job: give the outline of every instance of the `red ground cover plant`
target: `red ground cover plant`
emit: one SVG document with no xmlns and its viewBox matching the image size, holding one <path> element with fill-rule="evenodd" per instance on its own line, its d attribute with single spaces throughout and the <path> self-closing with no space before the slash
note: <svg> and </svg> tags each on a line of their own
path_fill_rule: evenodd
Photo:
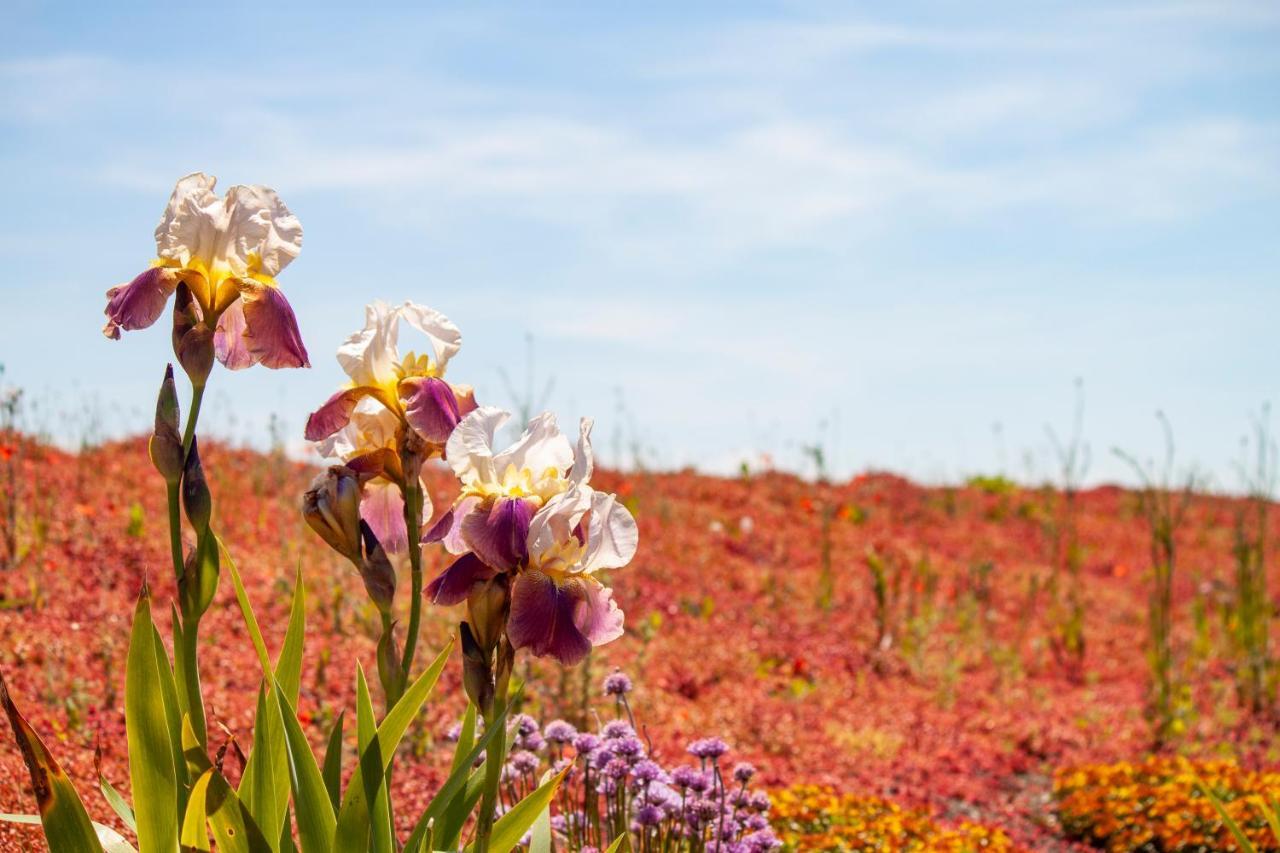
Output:
<svg viewBox="0 0 1280 853">
<path fill-rule="evenodd" d="M 584 670 L 564 672 L 536 661 L 527 711 L 574 720 L 596 697 L 603 673 L 620 665 L 642 685 L 637 710 L 656 754 L 676 757 L 691 738 L 714 731 L 761 771 L 757 781 L 776 788 L 804 781 L 889 798 L 953 824 L 966 820 L 1002 827 L 1016 843 L 1038 850 L 1071 849 L 1054 824 L 1051 780 L 1054 767 L 1134 758 L 1150 744 L 1144 719 L 1146 539 L 1133 494 L 1113 487 L 1085 491 L 1077 499 L 1086 606 L 1085 678 L 1069 677 L 1054 660 L 1043 590 L 1050 564 L 1045 529 L 1053 493 L 1013 488 L 923 488 L 891 475 L 867 475 L 841 485 L 815 485 L 781 473 L 729 479 L 686 473 L 624 475 L 605 471 L 596 478 L 627 501 L 646 545 L 632 566 L 610 580 L 628 616 L 626 637 L 595 652 Z M 164 496 L 141 441 L 118 442 L 72 455 L 8 434 L 0 442 L 14 449 L 20 559 L 0 573 L 0 667 L 37 729 L 47 734 L 97 820 L 114 822 L 109 809 L 94 795 L 95 765 L 118 788 L 127 782 L 121 695 L 129 611 L 144 577 L 162 606 L 174 593 L 166 540 Z M 237 510 L 216 521 L 236 556 L 268 639 L 282 636 L 292 573 L 301 564 L 312 603 L 299 716 L 318 743 L 336 709 L 352 703 L 355 658 L 372 670 L 380 620 L 348 565 L 306 533 L 297 502 L 316 470 L 281 457 L 214 446 L 202 449 L 217 505 Z M 1228 752 L 1248 768 L 1275 761 L 1273 727 L 1235 709 L 1221 608 L 1231 571 L 1233 501 L 1206 497 L 1196 501 L 1181 542 L 1175 633 L 1197 712 L 1180 744 L 1188 752 Z M 202 652 L 212 742 L 247 745 L 259 672 L 229 585 L 224 585 L 204 621 Z M 429 793 L 449 750 L 434 749 L 462 707 L 440 701 L 413 732 L 395 783 L 406 815 Z M 0 811 L 29 811 L 28 778 L 15 748 L 0 748 Z M 838 507 L 829 526 L 832 579 L 829 601 L 819 602 L 823 505 Z M 456 626 L 449 613 L 427 609 L 422 639 L 426 650 L 441 648 Z M 41 849 L 38 831 L 0 825 L 0 849 Z M 428 471 L 435 507 L 451 504 L 453 477 Z M 449 667 L 438 695 L 459 696 L 460 667 Z M 448 556 L 428 548 L 428 576 L 443 568 Z M 239 772 L 231 744 L 225 766 L 232 778 Z"/>
</svg>

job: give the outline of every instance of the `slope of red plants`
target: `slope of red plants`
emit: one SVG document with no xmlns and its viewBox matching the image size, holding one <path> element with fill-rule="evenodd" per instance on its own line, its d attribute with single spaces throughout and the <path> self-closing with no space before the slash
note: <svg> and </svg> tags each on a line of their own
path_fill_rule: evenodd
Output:
<svg viewBox="0 0 1280 853">
<path fill-rule="evenodd" d="M 926 807 L 942 820 L 974 819 L 1001 826 L 1031 849 L 1066 849 L 1052 817 L 1051 774 L 1058 765 L 1136 757 L 1150 745 L 1143 715 L 1147 538 L 1132 492 L 1098 488 L 1079 497 L 1087 652 L 1079 671 L 1054 655 L 1056 631 L 1045 592 L 1052 558 L 1047 528 L 1058 498 L 1053 492 L 1007 488 L 928 489 L 885 474 L 822 487 L 780 473 L 730 479 L 691 474 L 603 474 L 600 487 L 618 491 L 639 518 L 642 545 L 635 563 L 613 576 L 617 599 L 627 613 L 628 635 L 595 653 L 589 676 L 538 663 L 528 666 L 530 710 L 544 719 L 580 713 L 583 690 L 598 692 L 600 677 L 617 665 L 636 678 L 635 708 L 658 752 L 675 758 L 692 737 L 716 733 L 733 745 L 735 756 L 755 762 L 770 785 L 810 782 Z M 13 440 L 16 449 L 19 561 L 0 572 L 0 667 L 15 698 L 76 781 L 95 819 L 113 821 L 96 789 L 95 746 L 101 747 L 101 771 L 117 787 L 128 788 L 122 710 L 124 655 L 134 600 L 144 579 L 154 587 L 159 614 L 174 591 L 167 546 L 163 488 L 138 440 L 72 454 Z M 296 505 L 314 470 L 278 457 L 214 447 L 203 454 L 219 514 L 214 524 L 231 547 L 270 644 L 282 636 L 293 574 L 300 565 L 307 586 L 309 626 L 300 715 L 318 742 L 338 709 L 352 704 L 355 659 L 372 671 L 377 620 L 357 579 L 304 529 Z M 1265 751 L 1275 731 L 1235 710 L 1217 608 L 1231 576 L 1233 501 L 1204 496 L 1183 529 L 1176 587 L 1178 641 L 1197 709 L 1181 746 L 1192 753 L 1235 753 L 1246 765 L 1277 759 Z M 232 738 L 246 749 L 259 670 L 226 577 L 204 626 L 203 668 L 214 742 Z M 398 803 L 427 797 L 442 759 L 441 734 L 460 711 L 459 666 L 453 663 L 409 743 L 412 755 L 397 773 Z M 8 736 L 0 747 L 0 812 L 32 812 L 28 779 Z M 888 567 L 884 626 L 880 629 L 865 554 L 873 548 Z M 455 627 L 456 613 L 432 611 L 423 634 L 427 650 L 440 648 Z M 0 849 L 40 849 L 37 833 L 4 826 Z M 828 515 L 831 593 L 823 597 L 823 514 Z M 438 473 L 431 489 L 438 510 L 451 499 L 449 478 Z M 434 569 L 444 556 L 428 551 Z"/>
</svg>

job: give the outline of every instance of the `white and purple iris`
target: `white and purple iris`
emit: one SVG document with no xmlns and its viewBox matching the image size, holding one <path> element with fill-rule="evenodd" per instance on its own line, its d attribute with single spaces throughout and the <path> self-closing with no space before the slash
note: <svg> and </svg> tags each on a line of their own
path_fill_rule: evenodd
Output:
<svg viewBox="0 0 1280 853">
<path fill-rule="evenodd" d="M 233 186 L 221 198 L 213 191 L 217 179 L 198 172 L 179 179 L 155 232 L 158 256 L 151 266 L 128 283 L 108 290 L 104 334 L 118 340 L 122 331 L 147 328 L 157 320 L 180 283 L 188 287 L 202 318 L 214 331 L 215 356 L 229 369 L 242 369 L 258 363 L 270 368 L 310 367 L 293 311 L 274 279 L 301 252 L 302 225 L 273 190 L 259 186 Z"/>
<path fill-rule="evenodd" d="M 426 595 L 437 604 L 450 605 L 465 601 L 475 585 L 505 573 L 510 581 L 510 611 L 506 633 L 514 649 L 528 648 L 534 655 L 555 657 L 567 666 L 581 660 L 592 646 L 608 643 L 622 634 L 623 614 L 595 573 L 625 566 L 637 552 L 638 532 L 634 519 L 612 494 L 596 491 L 588 484 L 594 467 L 590 441 L 591 420 L 582 419 L 576 451 L 549 412 L 535 417 L 515 444 L 498 452 L 494 448 L 494 434 L 510 415 L 494 407 L 480 407 L 460 421 L 446 445 L 446 459 L 463 485 L 458 501 L 425 536 L 423 541 L 439 541 L 458 558 L 427 587 Z"/>
<path fill-rule="evenodd" d="M 407 301 L 393 307 L 379 300 L 366 306 L 366 325 L 341 344 L 336 357 L 349 378 L 348 386 L 332 395 L 307 421 L 305 437 L 315 443 L 322 457 L 339 460 L 360 475 L 364 484 L 360 512 L 388 553 L 402 552 L 407 545 L 402 488 L 406 473 L 401 465 L 407 439 L 417 442 L 420 460 L 444 454 L 444 445 L 462 416 L 475 409 L 474 394 L 470 386 L 449 384 L 443 377 L 449 361 L 461 348 L 461 332 L 446 316 L 428 307 Z M 401 355 L 398 348 L 399 327 L 402 321 L 426 337 L 426 352 Z M 429 517 L 432 509 L 423 488 L 424 516 Z"/>
</svg>

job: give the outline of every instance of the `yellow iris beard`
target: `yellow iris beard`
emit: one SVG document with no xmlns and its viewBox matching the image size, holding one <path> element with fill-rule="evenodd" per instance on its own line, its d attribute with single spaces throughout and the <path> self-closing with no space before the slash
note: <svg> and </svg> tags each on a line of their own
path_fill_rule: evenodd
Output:
<svg viewBox="0 0 1280 853">
<path fill-rule="evenodd" d="M 531 499 L 539 507 L 552 497 L 567 490 L 570 483 L 562 477 L 558 469 L 549 466 L 537 479 L 529 468 L 517 469 L 513 464 L 509 464 L 497 483 L 476 482 L 464 488 L 464 496 L 475 496 L 484 499 L 500 497 Z"/>
</svg>

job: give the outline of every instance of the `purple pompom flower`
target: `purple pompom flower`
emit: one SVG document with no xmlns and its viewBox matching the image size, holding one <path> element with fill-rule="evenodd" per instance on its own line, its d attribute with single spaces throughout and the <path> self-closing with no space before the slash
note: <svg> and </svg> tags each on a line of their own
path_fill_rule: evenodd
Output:
<svg viewBox="0 0 1280 853">
<path fill-rule="evenodd" d="M 633 684 L 630 678 L 624 673 L 618 670 L 616 670 L 604 679 L 604 694 L 621 697 L 633 691 Z"/>
<path fill-rule="evenodd" d="M 557 719 L 547 724 L 544 729 L 544 736 L 549 742 L 559 744 L 572 743 L 577 735 L 577 730 L 573 725 L 563 720 Z"/>
<path fill-rule="evenodd" d="M 715 760 L 728 752 L 728 746 L 722 739 L 712 737 L 700 739 L 693 742 L 688 746 L 688 752 L 697 758 Z"/>
</svg>

